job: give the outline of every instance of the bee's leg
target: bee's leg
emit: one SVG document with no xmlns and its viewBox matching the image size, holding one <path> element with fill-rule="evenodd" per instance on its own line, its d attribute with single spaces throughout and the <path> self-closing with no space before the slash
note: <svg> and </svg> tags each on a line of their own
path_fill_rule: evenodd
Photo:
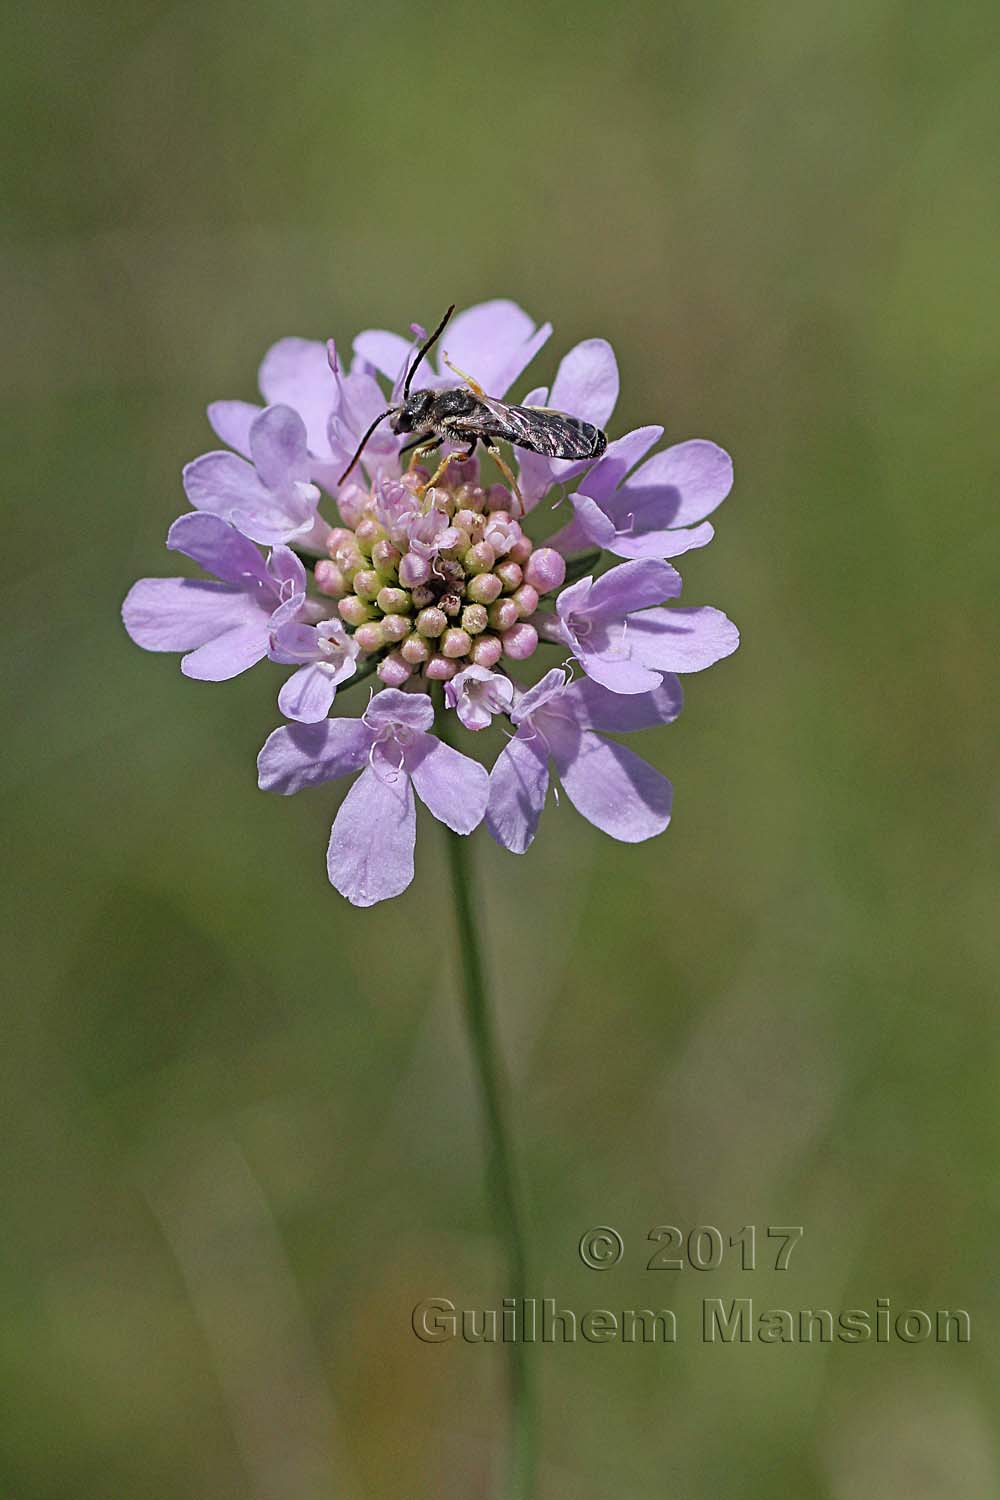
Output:
<svg viewBox="0 0 1000 1500">
<path fill-rule="evenodd" d="M 436 438 L 430 440 L 423 438 L 405 446 L 400 453 L 413 451 L 407 470 L 412 470 L 425 457 L 435 450 L 439 445 L 440 440 Z"/>
<path fill-rule="evenodd" d="M 496 445 L 485 444 L 487 451 L 503 474 L 517 499 L 520 509 L 518 514 L 523 517 L 526 512 L 526 506 L 515 476 L 503 458 L 499 449 Z"/>
<path fill-rule="evenodd" d="M 467 384 L 474 395 L 481 400 L 486 397 L 486 393 L 482 386 L 471 377 L 451 362 L 446 352 L 442 351 L 442 361 Z"/>
<path fill-rule="evenodd" d="M 429 480 L 419 488 L 419 495 L 423 495 L 437 484 L 451 463 L 469 455 L 453 450 L 444 455 L 436 470 Z"/>
</svg>

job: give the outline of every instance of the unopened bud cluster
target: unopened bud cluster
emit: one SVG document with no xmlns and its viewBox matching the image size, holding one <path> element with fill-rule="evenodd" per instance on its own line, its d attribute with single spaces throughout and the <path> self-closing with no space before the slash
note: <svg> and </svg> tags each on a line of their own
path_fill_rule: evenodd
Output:
<svg viewBox="0 0 1000 1500">
<path fill-rule="evenodd" d="M 377 674 L 387 686 L 398 687 L 415 673 L 432 680 L 448 680 L 469 664 L 493 669 L 502 659 L 525 660 L 536 650 L 539 635 L 531 621 L 542 596 L 561 587 L 565 577 L 565 559 L 551 547 L 535 548 L 517 520 L 518 502 L 504 485 L 480 486 L 476 459 L 453 460 L 434 488 L 427 488 L 428 472 L 416 467 L 399 479 L 379 480 L 369 490 L 359 487 L 340 494 L 339 507 L 346 525 L 333 529 L 328 540 L 329 558 L 317 562 L 314 576 L 318 589 L 333 600 L 364 655 L 381 654 Z"/>
</svg>

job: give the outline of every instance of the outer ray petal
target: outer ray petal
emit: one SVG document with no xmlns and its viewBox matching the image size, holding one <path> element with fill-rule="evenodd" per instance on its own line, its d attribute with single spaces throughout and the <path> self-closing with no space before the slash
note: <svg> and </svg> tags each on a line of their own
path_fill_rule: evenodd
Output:
<svg viewBox="0 0 1000 1500">
<path fill-rule="evenodd" d="M 670 820 L 672 793 L 669 781 L 628 748 L 586 731 L 576 734 L 566 731 L 549 737 L 553 756 L 563 788 L 576 809 L 592 824 L 619 841 L 630 843 L 641 842 L 664 831 Z"/>
<path fill-rule="evenodd" d="M 400 894 L 413 881 L 416 828 L 415 804 L 409 778 L 401 771 L 395 781 L 369 766 L 350 789 L 334 821 L 327 853 L 328 876 L 333 886 L 355 906 L 367 907 Z"/>
<path fill-rule="evenodd" d="M 486 825 L 496 842 L 511 852 L 524 853 L 533 841 L 544 805 L 548 786 L 548 755 L 545 745 L 533 730 L 529 729 L 511 739 L 496 761 L 490 776 L 489 800 L 485 817 Z"/>
<path fill-rule="evenodd" d="M 489 776 L 483 766 L 429 734 L 419 734 L 414 747 L 406 754 L 406 766 L 418 795 L 433 816 L 457 833 L 468 834 L 481 822 L 486 809 L 489 792 Z"/>
</svg>

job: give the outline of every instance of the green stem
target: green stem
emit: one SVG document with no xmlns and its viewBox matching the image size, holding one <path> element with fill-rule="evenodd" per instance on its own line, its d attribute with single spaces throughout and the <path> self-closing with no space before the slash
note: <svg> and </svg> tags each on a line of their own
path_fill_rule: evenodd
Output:
<svg viewBox="0 0 1000 1500">
<path fill-rule="evenodd" d="M 476 1065 L 487 1134 L 488 1176 L 497 1230 L 505 1250 L 509 1283 L 506 1294 L 515 1298 L 519 1318 L 518 1335 L 511 1347 L 511 1444 L 509 1500 L 530 1500 L 534 1493 L 535 1447 L 535 1406 L 532 1369 L 520 1326 L 524 1298 L 528 1295 L 528 1271 L 523 1224 L 506 1109 L 506 1086 L 492 1019 L 479 934 L 483 907 L 476 900 L 473 865 L 468 838 L 446 831 L 462 968 L 466 1024 Z"/>
</svg>

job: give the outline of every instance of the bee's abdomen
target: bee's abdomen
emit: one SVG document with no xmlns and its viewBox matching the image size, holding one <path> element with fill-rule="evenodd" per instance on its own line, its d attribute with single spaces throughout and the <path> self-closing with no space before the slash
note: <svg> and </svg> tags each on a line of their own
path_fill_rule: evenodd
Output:
<svg viewBox="0 0 1000 1500">
<path fill-rule="evenodd" d="M 551 458 L 582 460 L 599 458 L 607 448 L 607 438 L 603 431 L 592 424 L 567 414 L 527 407 L 512 407 L 507 409 L 511 428 L 516 429 L 517 435 L 510 438 L 514 443 Z"/>
</svg>

